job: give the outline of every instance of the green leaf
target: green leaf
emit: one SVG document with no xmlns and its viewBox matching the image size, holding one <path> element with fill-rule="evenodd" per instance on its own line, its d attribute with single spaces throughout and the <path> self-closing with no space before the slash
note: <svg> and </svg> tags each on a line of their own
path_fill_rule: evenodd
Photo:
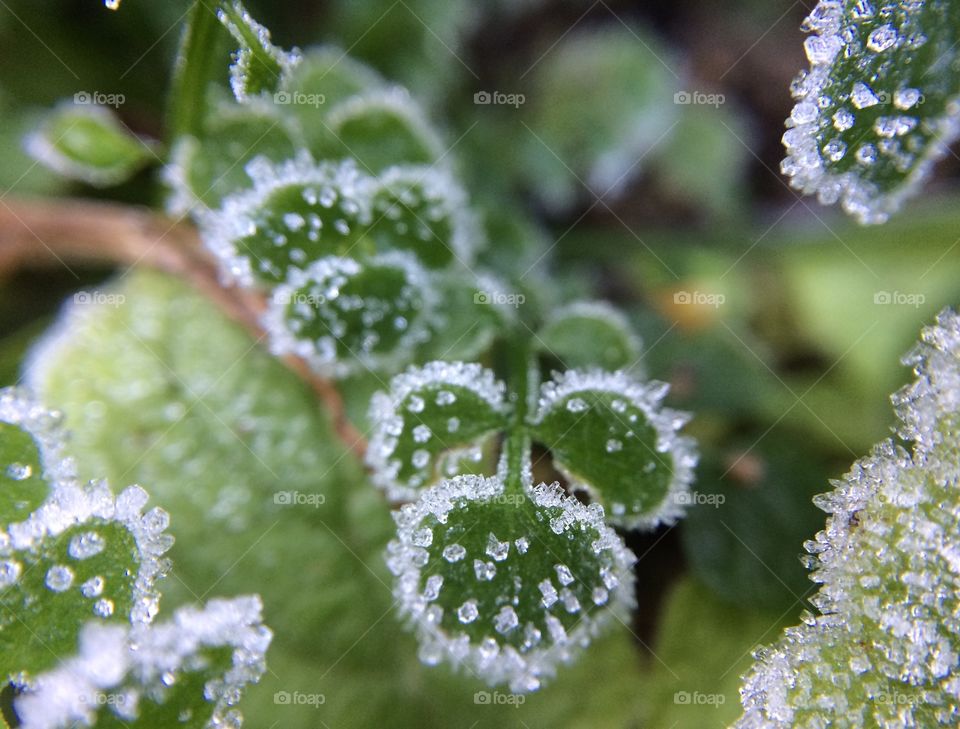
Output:
<svg viewBox="0 0 960 729">
<path fill-rule="evenodd" d="M 478 365 L 458 362 L 432 362 L 422 367 L 412 367 L 391 380 L 389 392 L 377 392 L 372 399 L 368 419 L 373 428 L 367 453 L 367 463 L 373 471 L 375 483 L 382 488 L 395 500 L 415 498 L 419 490 L 434 483 L 442 477 L 461 473 L 461 460 L 480 460 L 482 445 L 508 424 L 503 384 L 495 380 L 492 372 Z"/>
<path fill-rule="evenodd" d="M 632 556 L 616 533 L 604 525 L 602 511 L 582 504 L 559 489 L 542 485 L 522 494 L 506 494 L 500 477 L 460 476 L 427 490 L 416 503 L 404 506 L 396 517 L 399 535 L 388 547 L 388 566 L 396 576 L 395 593 L 402 614 L 414 623 L 421 646 L 421 659 L 432 665 L 446 660 L 493 685 L 507 683 L 512 691 L 523 692 L 535 690 L 617 613 L 623 616 L 632 603 Z"/>
<path fill-rule="evenodd" d="M 838 2 L 832 0 L 819 3 L 806 21 L 804 28 L 815 33 L 804 42 L 811 69 L 796 78 L 791 90 L 798 101 L 786 123 L 789 128 L 783 139 L 788 154 L 781 166 L 795 187 L 817 195 L 822 203 L 841 202 L 844 209 L 863 223 L 883 223 L 928 178 L 934 161 L 943 156 L 960 132 L 960 72 L 960 4 L 951 0 L 902 3 Z"/>
<path fill-rule="evenodd" d="M 325 121 L 326 113 L 337 105 L 353 96 L 385 87 L 387 83 L 373 69 L 349 56 L 340 48 L 328 46 L 307 49 L 299 63 L 286 67 L 273 101 L 284 107 L 286 112 L 298 121 L 311 155 L 321 160 L 338 151 L 335 135 Z"/>
<path fill-rule="evenodd" d="M 77 103 L 63 103 L 50 113 L 42 122 L 39 130 L 27 137 L 25 144 L 29 154 L 47 167 L 67 177 L 100 187 L 116 185 L 127 180 L 148 163 L 158 159 L 150 144 L 132 134 L 119 120 L 113 112 L 105 107 L 94 105 L 84 92 L 80 92 Z"/>
<path fill-rule="evenodd" d="M 641 343 L 626 318 L 615 308 L 603 302 L 575 302 L 554 312 L 536 336 L 536 344 L 543 353 L 560 361 L 564 368 L 573 369 L 595 366 L 605 370 L 628 369 L 637 376 L 643 376 L 638 364 L 641 352 Z"/>
<path fill-rule="evenodd" d="M 0 390 L 0 452 L 3 456 L 4 487 L 14 490 L 0 502 L 0 588 L 0 677 L 21 681 L 55 664 L 59 657 L 73 651 L 80 628 L 88 621 L 128 620 L 138 624 L 148 622 L 156 612 L 157 597 L 152 584 L 167 568 L 161 556 L 173 542 L 164 532 L 169 518 L 160 508 L 141 514 L 148 495 L 138 487 L 131 487 L 115 498 L 103 481 L 83 485 L 73 477 L 72 464 L 62 459 L 55 429 L 58 419 L 17 390 Z"/>
<path fill-rule="evenodd" d="M 741 689 L 744 713 L 736 727 L 817 727 L 829 722 L 838 727 L 909 726 L 953 726 L 960 707 L 955 689 L 960 677 L 960 632 L 953 618 L 960 609 L 960 501 L 956 487 L 960 471 L 958 396 L 960 379 L 960 316 L 948 309 L 941 312 L 935 325 L 923 329 L 920 343 L 903 361 L 914 367 L 916 379 L 893 396 L 899 423 L 898 434 L 910 450 L 891 440 L 882 441 L 814 503 L 830 515 L 823 530 L 804 544 L 812 579 L 822 587 L 810 601 L 818 613 L 805 613 L 799 626 L 788 628 L 776 643 L 755 653 L 756 661 Z M 841 703 L 848 708 L 835 721 L 830 708 Z"/>
<path fill-rule="evenodd" d="M 382 92 L 376 92 L 355 96 L 331 109 L 328 124 L 344 156 L 350 156 L 357 160 L 361 168 L 373 174 L 381 172 L 394 165 L 411 164 L 432 165 L 443 155 L 443 145 L 416 103 L 412 101 L 406 91 L 395 88 Z"/>
<path fill-rule="evenodd" d="M 470 265 L 482 234 L 470 211 L 466 194 L 449 173 L 429 167 L 404 166 L 390 168 L 379 177 L 372 193 L 373 222 L 369 233 L 380 251 L 408 250 L 416 254 L 424 265 L 433 268 L 445 267 L 455 261 L 463 265 Z"/>
<path fill-rule="evenodd" d="M 543 386 L 539 406 L 533 422 L 533 437 L 550 450 L 555 463 L 570 479 L 572 487 L 586 489 L 594 500 L 602 505 L 611 521 L 629 527 L 650 528 L 662 522 L 670 523 L 682 514 L 687 488 L 693 477 L 693 468 L 697 460 L 692 439 L 676 434 L 687 419 L 685 415 L 659 406 L 669 386 L 661 383 L 640 384 L 622 372 L 580 371 L 572 370 L 559 375 Z"/>
<path fill-rule="evenodd" d="M 364 369 L 375 371 L 395 370 L 411 359 L 413 347 L 428 336 L 426 321 L 433 309 L 433 301 L 425 274 L 411 256 L 399 253 L 374 257 L 361 264 L 351 258 L 329 257 L 317 260 L 304 269 L 290 269 L 287 280 L 273 291 L 264 323 L 270 335 L 271 352 L 278 355 L 293 353 L 305 359 L 315 371 L 339 377 Z"/>
<path fill-rule="evenodd" d="M 530 104 L 526 143 L 528 184 L 550 207 L 561 207 L 586 193 L 609 198 L 625 188 L 644 168 L 643 158 L 669 135 L 681 108 L 673 103 L 677 82 L 671 68 L 675 65 L 662 45 L 646 32 L 617 23 L 598 31 L 579 30 L 563 38 L 534 68 Z"/>
<path fill-rule="evenodd" d="M 214 726 L 240 726 L 242 718 L 235 707 L 248 684 L 257 682 L 265 669 L 264 656 L 272 635 L 262 624 L 260 598 L 243 597 L 230 600 L 213 600 L 204 608 L 180 608 L 169 623 L 130 629 L 87 625 L 81 634 L 79 654 L 62 662 L 57 669 L 42 675 L 14 703 L 24 729 L 82 724 L 104 729 L 165 727 L 176 726 L 198 729 Z"/>
<path fill-rule="evenodd" d="M 438 301 L 444 302 L 444 306 L 438 307 L 430 324 L 430 338 L 418 352 L 422 361 L 442 360 L 455 361 L 477 360 L 491 346 L 498 334 L 507 330 L 516 320 L 515 308 L 499 302 L 485 300 L 484 293 L 504 290 L 504 285 L 485 275 L 476 276 L 459 268 L 452 268 L 448 270 L 434 272 L 430 279 Z"/>
<path fill-rule="evenodd" d="M 357 170 L 353 163 L 315 163 L 307 157 L 298 157 L 276 165 L 264 159 L 257 160 L 248 168 L 254 187 L 226 198 L 219 210 L 203 219 L 202 226 L 205 245 L 217 256 L 224 275 L 244 286 L 277 284 L 286 280 L 291 269 L 300 270 L 326 256 L 350 254 L 355 257 L 364 252 L 372 252 L 364 237 L 370 217 L 369 179 Z"/>
<path fill-rule="evenodd" d="M 270 32 L 254 20 L 250 14 L 238 0 L 231 2 L 223 2 L 217 15 L 240 45 L 240 49 L 234 54 L 234 61 L 231 67 L 231 85 L 236 99 L 242 103 L 263 92 L 274 92 L 285 69 L 299 61 L 299 54 L 285 52 L 271 43 Z"/>
<path fill-rule="evenodd" d="M 185 136 L 178 138 L 171 154 L 171 160 L 163 174 L 172 193 L 166 207 L 174 214 L 182 215 L 195 209 L 217 208 L 226 196 L 251 187 L 253 183 L 247 171 L 247 165 L 256 158 L 264 158 L 277 163 L 294 156 L 298 146 L 296 135 L 272 106 L 259 100 L 241 106 L 223 99 L 210 113 L 204 123 L 201 137 Z"/>
<path fill-rule="evenodd" d="M 816 530 L 823 519 L 811 500 L 821 489 L 823 474 L 834 472 L 835 462 L 818 455 L 816 449 L 798 449 L 796 444 L 804 439 L 803 432 L 777 429 L 764 434 L 765 427 L 743 435 L 711 458 L 704 457 L 684 523 L 680 531 L 686 560 L 697 577 L 723 599 L 742 607 L 788 610 L 811 588 L 807 573 L 797 556 L 797 545 Z"/>
</svg>

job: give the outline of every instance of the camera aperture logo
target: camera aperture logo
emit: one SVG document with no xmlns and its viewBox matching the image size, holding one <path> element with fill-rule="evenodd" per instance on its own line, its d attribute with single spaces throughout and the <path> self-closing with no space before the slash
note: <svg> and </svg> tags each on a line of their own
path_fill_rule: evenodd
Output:
<svg viewBox="0 0 960 729">
<path fill-rule="evenodd" d="M 674 705 L 710 706 L 718 707 L 725 704 L 726 698 L 725 694 L 713 693 L 713 694 L 696 691 L 691 692 L 687 691 L 679 691 L 674 694 Z"/>
<path fill-rule="evenodd" d="M 104 292 L 96 290 L 90 291 L 80 291 L 75 293 L 73 297 L 73 303 L 76 305 L 101 305 L 112 306 L 116 308 L 122 305 L 126 302 L 126 298 L 125 294 Z"/>
<path fill-rule="evenodd" d="M 125 95 L 121 93 L 108 93 L 97 91 L 79 91 L 74 94 L 73 100 L 76 105 L 86 105 L 109 106 L 114 108 L 118 108 L 125 103 Z"/>
<path fill-rule="evenodd" d="M 673 296 L 673 301 L 675 305 L 689 305 L 718 308 L 726 302 L 726 298 L 724 294 L 703 292 L 699 291 L 685 291 L 676 291 Z"/>
<path fill-rule="evenodd" d="M 520 93 L 506 93 L 498 91 L 479 91 L 474 94 L 473 100 L 475 105 L 513 106 L 514 108 L 518 108 L 525 103 L 525 95 Z"/>
<path fill-rule="evenodd" d="M 693 91 L 682 90 L 674 93 L 674 104 L 681 105 L 688 105 L 711 106 L 717 108 L 725 103 L 725 95 L 720 93 L 707 93 L 695 90 Z"/>
<path fill-rule="evenodd" d="M 317 108 L 325 104 L 326 100 L 325 95 L 317 93 L 306 93 L 299 91 L 279 91 L 274 93 L 274 103 L 281 105 L 310 106 Z"/>
<path fill-rule="evenodd" d="M 717 509 L 724 504 L 726 499 L 725 495 L 721 493 L 703 493 L 695 491 L 681 491 L 675 494 L 674 500 L 677 505 L 688 506 L 698 506 L 703 505 L 712 506 Z"/>
<path fill-rule="evenodd" d="M 279 691 L 274 694 L 274 704 L 284 706 L 311 706 L 318 708 L 325 703 L 325 694 L 310 694 L 297 691 L 290 692 L 286 691 Z"/>
<path fill-rule="evenodd" d="M 318 508 L 325 503 L 325 495 L 320 493 L 302 493 L 298 491 L 279 491 L 274 494 L 274 504 L 281 506 L 311 506 L 314 508 Z"/>
<path fill-rule="evenodd" d="M 512 306 L 517 309 L 526 302 L 526 296 L 521 293 L 510 293 L 495 291 L 476 291 L 474 294 L 474 304 L 484 305 Z"/>
<path fill-rule="evenodd" d="M 874 293 L 873 303 L 876 305 L 891 306 L 911 306 L 917 309 L 926 302 L 925 294 L 895 291 L 879 291 Z"/>
<path fill-rule="evenodd" d="M 489 692 L 487 691 L 479 691 L 474 694 L 474 703 L 478 705 L 501 705 L 512 706 L 517 709 L 525 703 L 526 696 L 522 694 L 503 693 L 498 691 Z"/>
</svg>

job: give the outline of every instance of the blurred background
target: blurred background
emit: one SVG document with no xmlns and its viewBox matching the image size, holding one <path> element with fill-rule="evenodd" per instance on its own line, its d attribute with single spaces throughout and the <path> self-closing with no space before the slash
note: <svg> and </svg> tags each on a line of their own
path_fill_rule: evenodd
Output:
<svg viewBox="0 0 960 729">
<path fill-rule="evenodd" d="M 898 361 L 939 308 L 956 304 L 960 290 L 958 157 L 945 158 L 925 194 L 884 227 L 864 228 L 790 189 L 780 172 L 782 123 L 791 110 L 790 81 L 806 63 L 799 26 L 813 3 L 768 0 L 654 3 L 566 0 L 340 0 L 277 3 L 249 0 L 248 6 L 281 46 L 332 43 L 410 89 L 443 131 L 453 159 L 485 221 L 491 244 L 482 261 L 548 304 L 579 297 L 603 298 L 623 307 L 643 337 L 647 372 L 672 384 L 671 405 L 691 412 L 702 455 L 696 486 L 699 502 L 679 526 L 627 538 L 639 558 L 636 619 L 598 643 L 553 686 L 517 705 L 498 704 L 481 684 L 418 664 L 412 639 L 396 625 L 380 554 L 391 528 L 384 510 L 299 383 L 258 350 L 227 378 L 214 377 L 251 343 L 186 286 L 149 271 L 123 277 L 131 305 L 71 322 L 70 366 L 49 376 L 55 405 L 67 411 L 82 467 L 119 485 L 140 480 L 173 515 L 176 569 L 165 591 L 166 606 L 217 594 L 263 592 L 277 637 L 267 678 L 245 704 L 251 727 L 432 726 L 554 726 L 723 727 L 738 715 L 737 685 L 754 649 L 797 620 L 813 587 L 798 556 L 825 519 L 810 501 L 892 429 L 889 395 L 911 376 Z M 62 181 L 24 155 L 20 141 L 44 109 L 79 92 L 120 95 L 119 116 L 135 132 L 162 141 L 165 133 L 165 94 L 188 2 L 125 0 L 120 12 L 107 12 L 94 0 L 0 0 L 0 201 L 78 195 L 162 208 L 164 192 L 154 168 L 123 187 L 97 190 Z M 111 280 L 118 272 L 104 268 L 0 268 L 0 385 L 19 382 L 24 357 L 73 292 Z M 244 497 L 250 484 L 267 494 L 281 488 L 328 492 L 330 509 L 270 528 L 280 511 Z M 154 409 L 130 405 L 114 384 L 136 377 Z M 278 691 L 323 696 L 306 707 L 277 702 Z M 372 383 L 347 384 L 347 399 L 364 402 Z M 204 393 L 176 392 L 182 379 Z M 249 454 L 230 444 L 242 432 Z"/>
</svg>

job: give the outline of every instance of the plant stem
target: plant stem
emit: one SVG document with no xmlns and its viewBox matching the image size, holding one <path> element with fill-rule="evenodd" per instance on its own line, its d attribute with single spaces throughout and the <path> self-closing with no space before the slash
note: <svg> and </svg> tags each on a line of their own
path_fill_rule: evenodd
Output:
<svg viewBox="0 0 960 729">
<path fill-rule="evenodd" d="M 515 398 L 514 413 L 510 431 L 504 443 L 505 481 L 505 493 L 523 494 L 526 486 L 524 476 L 530 467 L 530 453 L 531 441 L 527 419 L 531 406 L 531 395 L 537 393 L 539 373 L 533 360 L 529 337 L 518 331 L 507 341 L 510 380 Z"/>
<path fill-rule="evenodd" d="M 209 4 L 210 0 L 196 0 L 191 10 L 182 39 L 171 87 L 168 126 L 170 140 L 189 134 L 196 135 L 200 132 L 206 111 L 206 99 L 208 87 L 215 77 L 221 41 L 225 36 L 225 30 L 217 17 L 217 7 L 220 3 Z"/>
<path fill-rule="evenodd" d="M 142 265 L 176 276 L 191 285 L 231 319 L 244 327 L 259 343 L 266 335 L 260 323 L 267 302 L 263 296 L 238 288 L 226 288 L 221 285 L 215 263 L 201 245 L 196 229 L 187 224 L 170 220 L 148 210 L 112 203 L 62 199 L 47 201 L 25 201 L 0 198 L 0 281 L 22 268 L 63 267 L 72 272 L 71 264 L 111 264 L 121 267 Z M 337 433 L 347 447 L 362 460 L 367 444 L 365 438 L 348 419 L 342 398 L 333 383 L 314 374 L 304 360 L 289 355 L 282 361 L 308 385 L 325 405 Z"/>
</svg>

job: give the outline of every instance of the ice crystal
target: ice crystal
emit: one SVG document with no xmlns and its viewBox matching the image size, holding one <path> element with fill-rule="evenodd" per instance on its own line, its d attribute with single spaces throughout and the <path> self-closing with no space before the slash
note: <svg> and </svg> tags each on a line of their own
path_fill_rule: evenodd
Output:
<svg viewBox="0 0 960 729">
<path fill-rule="evenodd" d="M 815 502 L 829 514 L 825 529 L 806 544 L 813 578 L 822 588 L 811 601 L 819 613 L 804 615 L 802 625 L 788 629 L 777 644 L 756 652 L 757 661 L 741 690 L 745 713 L 737 725 L 742 729 L 789 727 L 954 726 L 960 707 L 960 546 L 960 500 L 956 486 L 960 477 L 960 451 L 957 446 L 960 393 L 960 318 L 948 310 L 922 333 L 922 342 L 905 361 L 914 366 L 918 379 L 893 397 L 903 436 L 911 450 L 885 440 Z"/>
<path fill-rule="evenodd" d="M 796 78 L 791 89 L 797 102 L 788 121 L 783 140 L 787 153 L 781 168 L 797 189 L 816 194 L 825 205 L 840 201 L 844 209 L 865 224 L 883 222 L 923 183 L 935 161 L 943 156 L 960 131 L 960 77 L 957 73 L 960 36 L 960 11 L 952 0 L 869 3 L 822 0 L 806 20 L 804 28 L 812 33 L 804 45 L 811 67 Z"/>
<path fill-rule="evenodd" d="M 372 398 L 369 417 L 373 427 L 366 460 L 373 472 L 374 483 L 385 490 L 393 500 L 414 499 L 419 490 L 439 478 L 438 468 L 444 459 L 454 465 L 474 447 L 506 424 L 505 386 L 492 373 L 479 365 L 456 362 L 434 362 L 412 367 L 392 379 L 389 392 L 379 392 Z M 456 420 L 456 427 L 449 426 L 452 420 Z M 428 431 L 432 436 L 423 439 Z"/>
<path fill-rule="evenodd" d="M 623 371 L 569 370 L 544 384 L 534 418 L 534 438 L 550 448 L 556 464 L 575 488 L 582 488 L 607 509 L 611 521 L 633 528 L 648 528 L 661 523 L 671 523 L 682 515 L 684 499 L 680 497 L 692 481 L 697 457 L 693 440 L 677 433 L 687 420 L 688 415 L 660 406 L 668 386 L 657 382 L 640 382 Z M 595 442 L 597 432 L 607 434 L 608 438 Z"/>
<path fill-rule="evenodd" d="M 403 506 L 395 516 L 399 532 L 388 548 L 388 566 L 396 577 L 395 592 L 402 614 L 414 624 L 421 646 L 421 657 L 428 663 L 446 661 L 494 685 L 506 683 L 515 691 L 534 691 L 595 634 L 615 612 L 624 612 L 632 603 L 632 555 L 604 521 L 602 509 L 589 508 L 563 493 L 557 485 L 528 488 L 529 499 L 517 503 L 503 497 L 504 484 L 500 477 L 470 476 L 452 478 L 422 492 L 416 502 Z M 422 547 L 417 534 L 426 527 L 434 534 L 430 547 Z M 592 599 L 601 590 L 609 590 L 609 601 Z M 564 525 L 558 533 L 548 526 L 551 522 Z M 552 584 L 555 578 L 564 586 L 561 594 Z M 611 576 L 617 577 L 615 586 L 607 588 Z M 463 554 L 477 555 L 473 560 L 462 560 Z M 458 559 L 449 560 L 451 547 Z"/>
<path fill-rule="evenodd" d="M 154 625 L 112 626 L 89 624 L 81 631 L 78 654 L 61 662 L 59 667 L 36 677 L 15 702 L 22 729 L 55 729 L 95 725 L 97 708 L 106 706 L 105 696 L 122 694 L 125 700 L 118 706 L 129 715 L 119 717 L 133 723 L 148 701 L 162 703 L 164 695 L 180 676 L 199 670 L 208 670 L 211 651 L 229 649 L 231 656 L 224 675 L 211 677 L 197 701 L 210 703 L 210 718 L 206 725 L 212 729 L 240 726 L 241 718 L 234 706 L 246 686 L 259 680 L 265 669 L 264 657 L 273 635 L 261 623 L 262 605 L 257 597 L 241 597 L 230 600 L 211 600 L 205 608 L 186 607 L 177 610 L 171 621 Z"/>
</svg>

